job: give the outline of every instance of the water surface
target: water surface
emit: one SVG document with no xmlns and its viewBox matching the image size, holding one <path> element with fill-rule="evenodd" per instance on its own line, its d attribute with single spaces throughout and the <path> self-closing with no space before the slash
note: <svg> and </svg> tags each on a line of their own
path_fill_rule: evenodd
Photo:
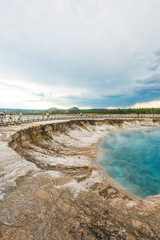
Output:
<svg viewBox="0 0 160 240">
<path fill-rule="evenodd" d="M 123 186 L 124 189 L 131 194 L 143 198 L 150 195 L 155 195 L 160 193 L 160 128 L 143 128 L 145 129 L 131 130 L 125 130 L 117 131 L 112 133 L 103 140 L 100 146 L 104 151 L 102 151 L 102 158 L 99 164 L 104 167 L 108 175 Z"/>
</svg>

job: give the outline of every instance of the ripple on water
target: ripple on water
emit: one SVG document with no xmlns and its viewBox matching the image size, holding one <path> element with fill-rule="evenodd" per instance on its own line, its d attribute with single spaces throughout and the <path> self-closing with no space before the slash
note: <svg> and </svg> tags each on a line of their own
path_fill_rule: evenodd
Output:
<svg viewBox="0 0 160 240">
<path fill-rule="evenodd" d="M 143 198 L 147 196 L 159 194 L 160 192 L 160 128 L 154 128 L 150 129 L 144 128 L 145 129 L 131 130 L 123 130 L 111 133 L 108 137 L 105 138 L 99 146 L 106 151 L 102 151 L 102 158 L 99 164 L 106 169 L 107 174 L 125 188 L 125 190 L 132 194 Z"/>
</svg>

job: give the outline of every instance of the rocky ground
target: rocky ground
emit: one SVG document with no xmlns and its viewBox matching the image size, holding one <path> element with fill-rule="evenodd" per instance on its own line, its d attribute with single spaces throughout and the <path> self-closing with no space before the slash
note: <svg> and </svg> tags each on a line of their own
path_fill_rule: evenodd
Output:
<svg viewBox="0 0 160 240">
<path fill-rule="evenodd" d="M 150 197 L 143 199 L 136 199 L 119 190 L 109 182 L 102 170 L 98 167 L 95 160 L 97 155 L 97 143 L 107 134 L 120 128 L 135 128 L 145 126 L 160 126 L 159 122 L 154 122 L 151 120 L 112 120 L 56 121 L 13 126 L 0 128 L 0 151 L 1 155 L 0 160 L 0 239 L 12 240 L 52 240 L 74 240 L 85 239 L 89 240 L 96 239 L 125 239 L 129 240 L 136 239 L 160 239 L 160 195 Z"/>
</svg>

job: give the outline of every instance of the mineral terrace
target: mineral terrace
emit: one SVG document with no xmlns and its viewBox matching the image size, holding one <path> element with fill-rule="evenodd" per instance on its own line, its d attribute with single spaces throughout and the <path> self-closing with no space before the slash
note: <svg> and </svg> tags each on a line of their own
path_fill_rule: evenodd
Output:
<svg viewBox="0 0 160 240">
<path fill-rule="evenodd" d="M 160 239 L 160 195 L 153 196 L 142 199 L 136 199 L 119 190 L 111 184 L 101 168 L 98 166 L 96 161 L 98 148 L 97 144 L 101 139 L 112 131 L 118 130 L 120 128 L 137 128 L 145 126 L 160 126 L 159 121 L 147 120 L 138 120 L 133 119 L 127 120 L 114 119 L 104 120 L 86 120 L 56 121 L 4 127 L 0 127 L 0 233 L 0 239 L 7 240 L 89 240 L 97 239 L 102 240 L 108 239 L 115 240 Z"/>
</svg>

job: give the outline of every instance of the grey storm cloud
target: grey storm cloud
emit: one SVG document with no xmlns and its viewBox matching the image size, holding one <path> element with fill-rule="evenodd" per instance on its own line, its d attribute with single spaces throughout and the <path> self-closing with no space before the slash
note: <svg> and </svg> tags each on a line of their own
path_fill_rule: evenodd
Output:
<svg viewBox="0 0 160 240">
<path fill-rule="evenodd" d="M 138 83 L 148 85 L 152 84 L 153 85 L 158 85 L 156 84 L 160 85 L 160 74 L 158 75 L 153 75 L 147 78 L 142 79 L 135 81 Z"/>
<path fill-rule="evenodd" d="M 154 63 L 149 66 L 148 67 L 149 70 L 154 71 L 158 69 L 160 65 L 160 64 L 156 63 Z"/>
<path fill-rule="evenodd" d="M 160 56 L 160 49 L 159 49 L 155 51 L 155 54 L 156 56 Z"/>
</svg>

